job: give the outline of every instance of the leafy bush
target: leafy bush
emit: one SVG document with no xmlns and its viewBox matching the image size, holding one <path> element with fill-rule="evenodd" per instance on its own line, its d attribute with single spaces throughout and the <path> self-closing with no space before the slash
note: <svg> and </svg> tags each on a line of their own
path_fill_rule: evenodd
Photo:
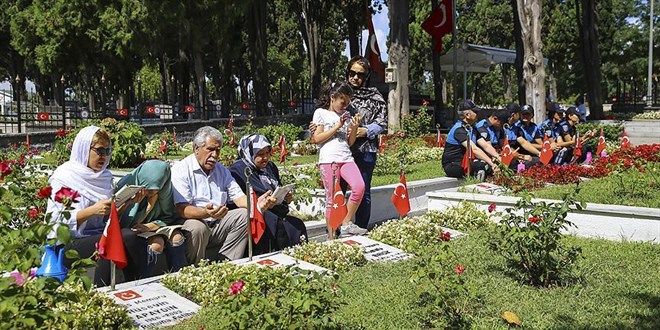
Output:
<svg viewBox="0 0 660 330">
<path fill-rule="evenodd" d="M 634 115 L 632 118 L 633 119 L 651 119 L 656 120 L 660 119 L 660 111 L 649 111 L 651 112 L 646 112 L 639 114 Z"/>
<path fill-rule="evenodd" d="M 163 132 L 158 134 L 154 134 L 151 139 L 147 144 L 145 150 L 145 154 L 149 156 L 154 155 L 154 156 L 167 157 L 167 155 L 174 154 L 178 153 L 182 148 L 176 140 L 175 132 L 171 133 L 165 128 Z"/>
<path fill-rule="evenodd" d="M 213 326 L 222 329 L 321 329 L 334 328 L 336 323 L 333 315 L 338 308 L 336 278 L 314 272 L 285 267 L 272 268 L 268 267 L 259 268 L 255 265 L 239 266 L 228 263 L 211 263 L 203 262 L 198 266 L 185 267 L 180 272 L 168 275 L 161 280 L 163 284 L 174 291 L 206 307 L 213 307 L 203 310 L 198 318 L 210 320 Z M 194 324 L 196 329 L 200 327 L 194 318 L 187 323 Z"/>
<path fill-rule="evenodd" d="M 60 164 L 68 160 L 70 155 L 71 146 L 78 132 L 84 127 L 92 125 L 98 126 L 105 130 L 110 136 L 112 141 L 112 154 L 109 167 L 134 167 L 138 165 L 143 158 L 145 146 L 147 142 L 147 138 L 142 127 L 136 123 L 128 121 L 118 121 L 112 118 L 104 118 L 106 119 L 88 122 L 74 130 L 67 132 L 57 136 L 53 152 L 55 156 Z"/>
<path fill-rule="evenodd" d="M 411 113 L 408 115 L 404 115 L 401 122 L 401 125 L 406 137 L 411 138 L 415 138 L 420 137 L 428 133 L 431 128 L 432 117 L 427 111 L 428 100 L 427 102 L 425 99 L 422 105 L 416 113 Z"/>
<path fill-rule="evenodd" d="M 574 200 L 574 194 L 566 194 L 561 203 L 532 202 L 529 195 L 522 197 L 516 204 L 514 208 L 510 208 L 505 211 L 499 224 L 493 232 L 493 236 L 490 242 L 490 246 L 501 253 L 515 272 L 521 275 L 521 279 L 525 282 L 535 286 L 549 287 L 563 283 L 570 278 L 572 268 L 580 254 L 580 247 L 568 247 L 563 244 L 561 231 L 573 225 L 566 217 L 571 205 L 582 210 L 582 205 Z"/>
<path fill-rule="evenodd" d="M 608 142 L 616 142 L 617 146 L 619 144 L 622 136 L 623 128 L 624 128 L 622 123 L 610 124 L 602 124 L 590 123 L 581 123 L 577 125 L 578 130 L 580 135 L 582 135 L 589 130 L 596 130 L 596 137 L 588 141 L 586 145 L 592 148 L 595 152 L 598 141 L 598 136 L 602 127 L 603 135 Z"/>
<path fill-rule="evenodd" d="M 405 218 L 401 220 L 390 220 L 375 228 L 369 234 L 369 238 L 373 239 L 398 248 L 408 253 L 412 253 L 416 254 L 441 241 L 443 233 L 441 226 L 426 216 L 419 216 L 415 217 Z"/>
<path fill-rule="evenodd" d="M 489 217 L 485 212 L 478 209 L 474 203 L 462 201 L 458 206 L 452 207 L 441 212 L 437 211 L 431 211 L 425 214 L 433 223 L 436 223 L 443 227 L 454 229 L 460 231 L 469 231 L 489 226 L 493 224 Z"/>
<path fill-rule="evenodd" d="M 283 251 L 286 254 L 301 260 L 332 270 L 338 272 L 344 272 L 356 266 L 363 266 L 367 261 L 363 254 L 362 247 L 350 245 L 339 241 L 333 241 L 325 243 L 312 242 L 295 246 L 288 248 Z"/>
<path fill-rule="evenodd" d="M 277 146 L 281 134 L 285 135 L 287 149 L 291 148 L 293 142 L 297 140 L 299 135 L 303 130 L 301 127 L 288 123 L 284 123 L 277 125 L 268 125 L 257 129 L 256 132 L 257 133 L 264 136 L 269 139 L 274 150 L 279 147 Z"/>
</svg>

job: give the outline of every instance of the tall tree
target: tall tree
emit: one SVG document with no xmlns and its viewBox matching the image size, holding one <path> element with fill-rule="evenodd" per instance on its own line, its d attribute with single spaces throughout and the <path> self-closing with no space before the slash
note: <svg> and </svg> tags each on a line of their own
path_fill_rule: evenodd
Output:
<svg viewBox="0 0 660 330">
<path fill-rule="evenodd" d="M 599 44 L 597 0 L 576 0 L 576 20 L 578 23 L 578 30 L 580 34 L 581 45 L 580 49 L 584 72 L 583 73 L 586 83 L 591 119 L 604 119 L 604 114 L 602 105 L 603 99 L 601 84 L 601 56 L 599 50 Z M 577 2 L 581 1 L 581 6 Z"/>
<path fill-rule="evenodd" d="M 409 39 L 410 0 L 390 0 L 388 3 L 388 11 L 390 22 L 390 42 L 388 50 L 388 55 L 389 67 L 396 67 L 395 71 L 397 78 L 396 84 L 391 84 L 388 96 L 388 130 L 391 132 L 399 130 L 401 117 L 409 114 L 409 105 L 408 68 L 410 48 Z"/>
<path fill-rule="evenodd" d="M 268 106 L 269 100 L 267 55 L 268 49 L 266 32 L 267 34 L 266 23 L 268 10 L 266 1 L 253 1 L 252 5 L 247 15 L 248 33 L 248 38 L 250 46 L 248 54 L 250 59 L 251 67 L 253 74 L 253 86 L 255 93 L 257 115 L 261 116 L 273 114 Z"/>
<path fill-rule="evenodd" d="M 523 68 L 526 91 L 526 104 L 532 105 L 535 110 L 535 122 L 542 122 L 545 118 L 545 72 L 543 60 L 541 33 L 541 13 L 542 11 L 541 0 L 517 0 L 517 6 L 520 17 L 521 29 L 521 34 L 523 42 L 524 54 Z"/>
</svg>

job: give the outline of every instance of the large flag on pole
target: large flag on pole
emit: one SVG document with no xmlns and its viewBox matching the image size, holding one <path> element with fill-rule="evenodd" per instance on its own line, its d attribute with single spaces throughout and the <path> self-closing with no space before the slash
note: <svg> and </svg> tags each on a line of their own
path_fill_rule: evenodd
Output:
<svg viewBox="0 0 660 330">
<path fill-rule="evenodd" d="M 399 182 L 396 186 L 392 195 L 391 200 L 398 212 L 401 217 L 405 216 L 411 210 L 408 191 L 407 187 L 407 183 L 405 178 L 405 174 L 402 170 Z"/>
<path fill-rule="evenodd" d="M 605 138 L 603 134 L 603 130 L 601 127 L 600 135 L 598 140 L 597 151 L 597 155 L 601 155 L 603 151 L 604 151 L 606 147 L 606 143 Z"/>
<path fill-rule="evenodd" d="M 430 34 L 434 42 L 434 52 L 438 54 L 442 53 L 442 37 L 452 32 L 453 30 L 453 20 L 454 10 L 452 6 L 452 0 L 443 0 L 431 13 L 429 17 L 421 24 L 423 30 Z"/>
<path fill-rule="evenodd" d="M 128 264 L 120 226 L 120 222 L 115 202 L 113 201 L 112 203 L 110 216 L 107 222 L 104 230 L 99 242 L 98 247 L 99 253 L 101 257 L 107 260 L 113 261 L 120 269 L 124 269 Z"/>
<path fill-rule="evenodd" d="M 378 44 L 372 19 L 372 14 L 371 9 L 367 8 L 367 25 L 369 33 L 368 42 L 365 51 L 366 56 L 369 61 L 370 66 L 372 72 L 384 78 L 385 72 L 385 68 L 381 60 L 380 51 Z"/>
<path fill-rule="evenodd" d="M 263 215 L 257 206 L 258 200 L 257 196 L 254 190 L 251 190 L 250 198 L 251 198 L 250 226 L 251 234 L 254 243 L 257 244 L 264 233 L 266 228 L 265 220 Z"/>
</svg>

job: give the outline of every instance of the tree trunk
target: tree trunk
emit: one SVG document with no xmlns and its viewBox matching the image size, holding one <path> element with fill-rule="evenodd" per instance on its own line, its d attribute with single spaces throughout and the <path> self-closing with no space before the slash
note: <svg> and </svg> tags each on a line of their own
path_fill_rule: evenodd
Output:
<svg viewBox="0 0 660 330">
<path fill-rule="evenodd" d="M 193 57 L 195 73 L 197 89 L 198 89 L 198 95 L 197 102 L 200 107 L 201 115 L 201 119 L 208 119 L 208 112 L 206 108 L 206 104 L 205 77 L 203 60 L 201 51 L 196 49 L 194 52 Z"/>
<path fill-rule="evenodd" d="M 168 76 L 166 67 L 165 62 L 164 55 L 158 55 L 158 62 L 161 81 L 161 98 L 160 96 L 161 103 L 168 104 L 173 104 L 172 100 L 168 99 Z"/>
<path fill-rule="evenodd" d="M 438 125 L 445 127 L 446 118 L 445 113 L 446 109 L 444 109 L 443 99 L 443 83 L 442 72 L 440 62 L 440 55 L 431 49 L 432 55 L 433 71 L 433 75 L 434 105 L 434 125 Z M 432 9 L 438 7 L 438 0 L 431 0 Z"/>
<path fill-rule="evenodd" d="M 519 13 L 518 7 L 517 0 L 511 0 L 511 3 L 513 11 L 513 31 L 515 43 L 516 53 L 516 57 L 514 65 L 515 67 L 517 80 L 518 90 L 517 101 L 520 105 L 524 105 L 526 102 L 526 91 L 523 70 L 523 66 L 524 52 L 521 28 L 520 11 Z"/>
<path fill-rule="evenodd" d="M 346 24 L 349 46 L 350 58 L 355 56 L 360 55 L 359 35 L 361 32 L 361 24 L 358 23 L 353 12 L 358 9 L 347 6 L 345 10 L 345 16 L 347 20 L 347 24 Z"/>
<path fill-rule="evenodd" d="M 580 33 L 581 46 L 579 49 L 583 66 L 583 74 L 586 85 L 590 114 L 589 119 L 604 119 L 603 102 L 603 98 L 601 86 L 602 75 L 601 74 L 601 61 L 599 49 L 598 21 L 596 4 L 596 0 L 581 0 L 582 8 L 581 18 L 580 15 L 580 7 L 577 0 L 576 1 L 576 11 L 578 26 L 578 30 Z"/>
<path fill-rule="evenodd" d="M 526 104 L 531 105 L 535 110 L 535 122 L 540 124 L 545 118 L 545 73 L 543 60 L 541 34 L 541 0 L 518 0 L 518 11 L 520 15 L 521 33 L 524 51 L 523 72 L 524 73 Z"/>
<path fill-rule="evenodd" d="M 321 84 L 321 63 L 320 48 L 321 40 L 319 19 L 320 21 L 320 4 L 312 0 L 300 0 L 300 6 L 298 7 L 299 26 L 302 33 L 307 51 L 310 69 L 312 99 L 318 97 Z"/>
<path fill-rule="evenodd" d="M 254 1 L 252 7 L 248 15 L 248 39 L 251 46 L 248 52 L 251 64 L 251 68 L 253 73 L 253 85 L 255 96 L 256 116 L 263 116 L 272 114 L 271 110 L 268 106 L 269 97 L 267 61 L 267 40 L 266 21 L 267 5 L 266 1 Z"/>
<path fill-rule="evenodd" d="M 510 64 L 507 64 L 503 63 L 502 65 L 501 63 L 502 80 L 504 89 L 504 93 L 503 96 L 507 103 L 511 101 L 512 93 L 511 87 L 510 72 L 510 68 L 511 68 Z"/>
<path fill-rule="evenodd" d="M 388 131 L 392 133 L 400 129 L 400 123 L 401 117 L 409 114 L 408 66 L 409 56 L 409 28 L 410 6 L 409 0 L 389 0 L 388 4 L 390 24 L 390 37 L 391 43 L 388 50 L 389 60 L 389 67 L 396 67 L 395 72 L 397 79 L 396 83 L 390 85 L 388 100 Z"/>
</svg>

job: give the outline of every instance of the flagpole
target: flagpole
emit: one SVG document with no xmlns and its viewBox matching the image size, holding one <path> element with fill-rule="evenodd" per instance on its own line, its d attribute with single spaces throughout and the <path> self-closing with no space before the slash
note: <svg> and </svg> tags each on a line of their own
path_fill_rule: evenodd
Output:
<svg viewBox="0 0 660 330">
<path fill-rule="evenodd" d="M 111 291 L 115 291 L 116 281 L 116 265 L 114 261 L 110 261 L 111 263 L 111 287 Z M 115 203 L 115 196 L 113 193 L 111 203 Z M 110 219 L 107 220 L 110 221 Z"/>
<path fill-rule="evenodd" d="M 458 108 L 457 91 L 457 55 L 456 42 L 457 38 L 456 27 L 456 0 L 452 0 L 452 11 L 453 9 L 452 18 L 452 30 L 453 52 L 453 87 L 454 97 L 452 117 L 454 119 L 456 119 L 456 112 Z"/>
<path fill-rule="evenodd" d="M 332 174 L 332 195 L 330 196 L 333 196 L 330 202 L 331 203 L 333 203 L 335 191 L 334 192 L 334 188 L 336 185 L 336 180 L 337 180 L 336 176 L 335 171 L 338 167 L 336 163 L 337 162 L 332 162 L 331 166 Z M 326 222 L 328 230 L 328 239 L 330 240 L 334 240 L 335 238 L 335 229 L 331 226 L 329 217 L 326 217 Z M 332 204 L 329 206 L 332 207 Z M 328 201 L 325 202 L 328 203 Z"/>
<path fill-rule="evenodd" d="M 464 127 L 466 130 L 468 139 L 467 140 L 467 149 L 466 151 L 468 156 L 467 163 L 467 172 L 469 172 L 465 175 L 468 176 L 471 174 L 472 161 L 471 134 L 472 128 L 470 124 L 466 123 L 465 122 Z"/>
<path fill-rule="evenodd" d="M 246 166 L 244 173 L 246 176 L 246 191 L 247 199 L 248 221 L 247 231 L 248 241 L 248 255 L 249 261 L 252 261 L 253 255 L 253 241 L 252 232 L 251 228 L 253 215 L 251 201 L 252 197 L 250 179 L 251 174 L 252 176 L 252 171 L 250 167 Z"/>
</svg>

